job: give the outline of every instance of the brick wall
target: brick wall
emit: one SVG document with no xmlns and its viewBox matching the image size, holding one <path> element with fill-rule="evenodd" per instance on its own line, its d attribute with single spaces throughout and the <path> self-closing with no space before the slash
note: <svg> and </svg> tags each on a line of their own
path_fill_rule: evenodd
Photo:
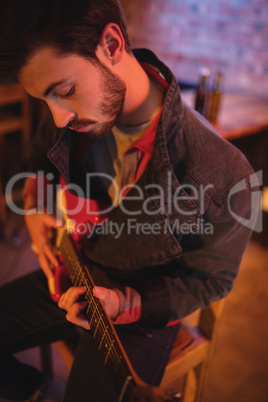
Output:
<svg viewBox="0 0 268 402">
<path fill-rule="evenodd" d="M 200 65 L 210 67 L 212 77 L 215 71 L 220 70 L 224 73 L 225 90 L 236 90 L 256 93 L 268 97 L 268 0 L 127 0 L 121 0 L 128 22 L 130 35 L 133 47 L 147 47 L 154 51 L 173 71 L 178 79 L 196 84 Z"/>
</svg>

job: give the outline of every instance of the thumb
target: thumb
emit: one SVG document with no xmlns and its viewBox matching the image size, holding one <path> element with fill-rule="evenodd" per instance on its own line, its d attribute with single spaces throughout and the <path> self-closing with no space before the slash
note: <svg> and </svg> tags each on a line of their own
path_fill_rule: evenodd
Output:
<svg viewBox="0 0 268 402">
<path fill-rule="evenodd" d="M 110 318 L 114 319 L 118 314 L 119 310 L 119 300 L 118 296 L 114 290 L 105 288 L 106 287 L 94 286 L 93 291 L 94 295 L 102 301 Z"/>
<path fill-rule="evenodd" d="M 97 286 L 96 285 L 93 289 L 93 292 L 96 297 L 104 301 L 108 299 L 110 295 L 110 294 L 109 290 L 103 287 Z"/>
</svg>

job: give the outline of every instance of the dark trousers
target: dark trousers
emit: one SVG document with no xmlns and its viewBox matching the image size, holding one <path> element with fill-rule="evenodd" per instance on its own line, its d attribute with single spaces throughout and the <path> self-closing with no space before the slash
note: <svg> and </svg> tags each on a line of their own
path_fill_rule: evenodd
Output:
<svg viewBox="0 0 268 402">
<path fill-rule="evenodd" d="M 17 400 L 24 400 L 29 398 L 44 381 L 44 374 L 30 366 L 22 364 L 12 357 L 14 353 L 47 343 L 73 336 L 77 333 L 77 327 L 65 319 L 66 312 L 58 308 L 57 304 L 52 301 L 48 292 L 46 279 L 41 271 L 37 271 L 5 285 L 0 290 L 0 318 L 1 322 L 0 337 L 0 397 Z M 81 339 L 67 385 L 65 396 L 65 402 L 107 401 L 112 402 L 118 399 L 108 372 L 107 372 L 90 331 L 83 330 Z M 130 326 L 116 326 L 117 333 L 136 372 L 145 382 L 156 385 L 160 383 L 170 352 L 178 331 L 178 326 L 168 327 L 160 331 L 156 331 L 149 337 L 132 325 Z"/>
</svg>

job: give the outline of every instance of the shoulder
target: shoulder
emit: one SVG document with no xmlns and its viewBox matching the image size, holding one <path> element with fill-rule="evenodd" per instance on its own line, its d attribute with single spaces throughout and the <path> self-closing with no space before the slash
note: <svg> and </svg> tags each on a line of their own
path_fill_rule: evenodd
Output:
<svg viewBox="0 0 268 402">
<path fill-rule="evenodd" d="M 216 203 L 221 204 L 224 200 L 232 187 L 242 180 L 249 177 L 253 172 L 253 170 L 246 158 L 240 151 L 229 142 L 220 137 L 207 120 L 181 102 L 180 115 L 178 119 L 175 118 L 170 128 L 166 133 L 167 147 L 171 165 L 176 175 L 180 182 L 190 182 L 209 188 L 209 193 Z"/>
</svg>

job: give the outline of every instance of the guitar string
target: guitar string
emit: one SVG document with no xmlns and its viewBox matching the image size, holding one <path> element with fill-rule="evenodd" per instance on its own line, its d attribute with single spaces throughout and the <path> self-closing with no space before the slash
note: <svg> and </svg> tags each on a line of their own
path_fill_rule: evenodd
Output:
<svg viewBox="0 0 268 402">
<path fill-rule="evenodd" d="M 120 375 L 121 379 L 124 383 L 128 373 L 127 373 L 122 361 L 122 355 L 118 356 L 118 352 L 110 335 L 106 330 L 106 325 L 103 320 L 102 316 L 98 310 L 98 307 L 94 298 L 92 290 L 91 291 L 92 285 L 90 287 L 87 282 L 88 278 L 85 275 L 82 268 L 82 264 L 80 263 L 79 258 L 72 246 L 71 248 L 74 254 L 73 261 L 70 261 L 70 253 L 68 253 L 68 246 L 66 243 L 67 261 L 73 266 L 68 270 L 75 273 L 71 277 L 73 283 L 76 284 L 78 279 L 79 279 L 79 271 L 83 278 L 85 285 L 86 283 L 87 293 L 91 292 L 90 299 L 91 304 L 93 300 L 94 312 L 92 319 L 96 314 L 96 318 L 100 324 L 97 329 L 100 325 L 105 333 L 103 337 L 110 346 L 108 350 L 106 358 L 108 362 L 109 356 L 110 356 L 114 362 L 114 371 L 113 376 L 116 376 L 118 379 L 118 375 Z M 71 247 L 72 245 L 66 232 L 65 235 L 62 240 L 61 246 L 63 246 L 63 239 L 65 237 L 70 243 Z M 98 332 L 96 330 L 93 336 Z M 81 281 L 78 280 L 78 284 Z M 88 303 L 90 301 L 87 299 Z"/>
</svg>

